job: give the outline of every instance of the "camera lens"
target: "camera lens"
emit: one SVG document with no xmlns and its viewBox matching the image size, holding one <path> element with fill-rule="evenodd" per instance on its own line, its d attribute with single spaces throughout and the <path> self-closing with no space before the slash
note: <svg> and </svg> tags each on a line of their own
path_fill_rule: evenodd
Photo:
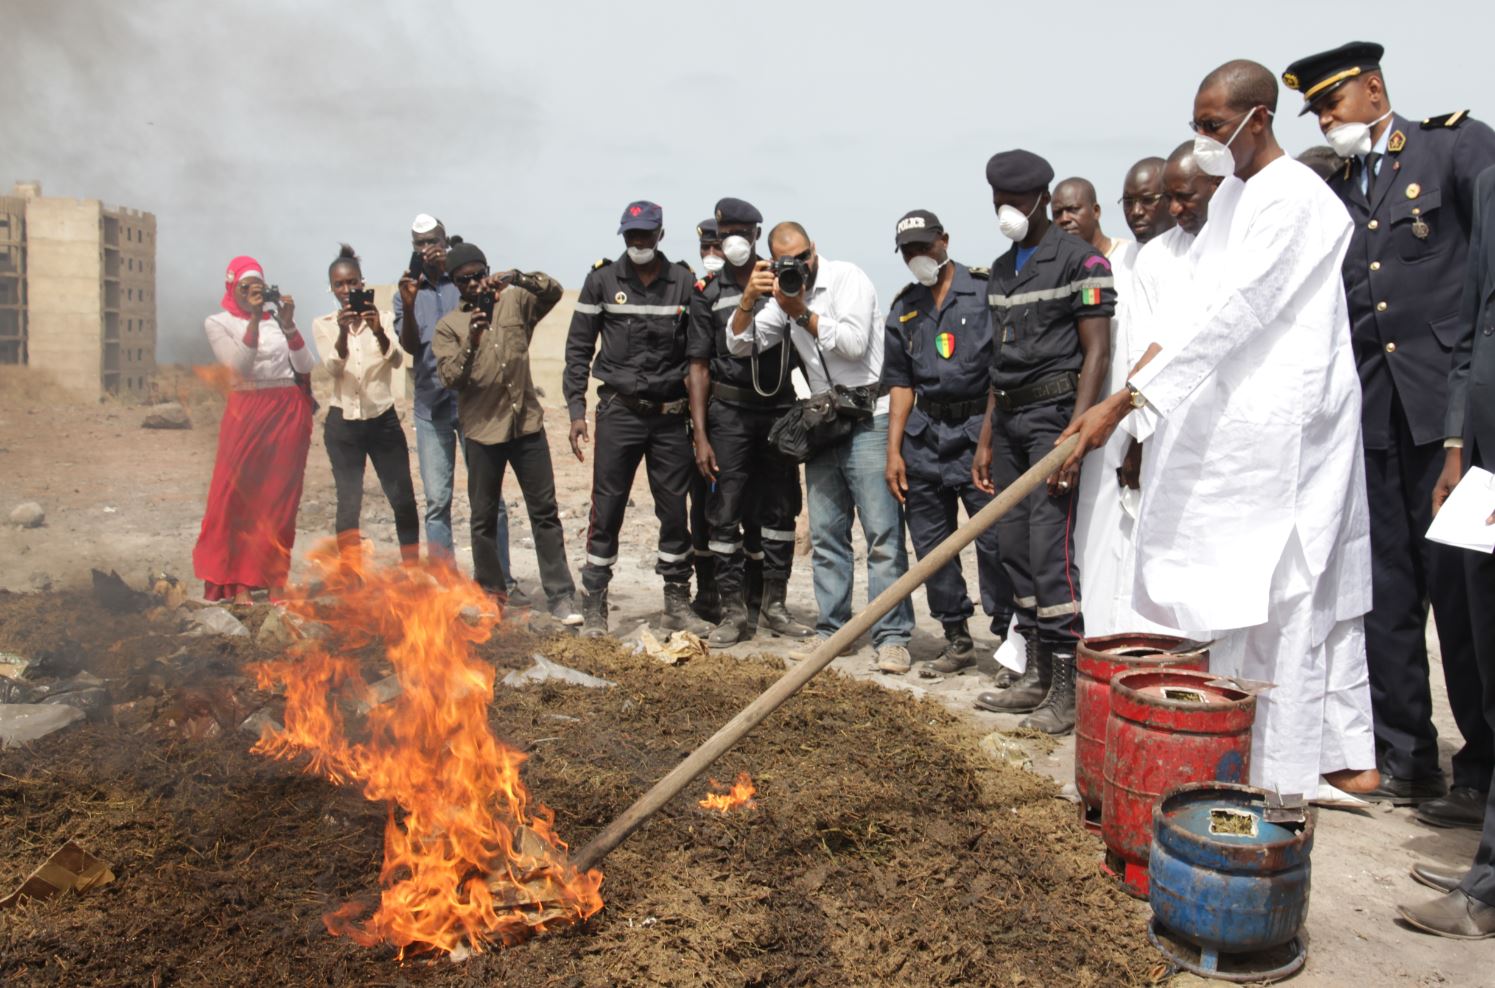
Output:
<svg viewBox="0 0 1495 988">
<path fill-rule="evenodd" d="M 804 274 L 802 269 L 796 264 L 792 262 L 780 266 L 777 274 L 779 290 L 785 295 L 790 297 L 797 296 L 802 292 L 804 285 Z"/>
</svg>

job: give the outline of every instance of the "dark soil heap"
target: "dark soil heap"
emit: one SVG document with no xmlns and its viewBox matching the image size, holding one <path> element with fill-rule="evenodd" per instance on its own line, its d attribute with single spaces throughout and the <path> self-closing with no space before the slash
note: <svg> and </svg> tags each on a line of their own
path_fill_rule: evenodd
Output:
<svg viewBox="0 0 1495 988">
<path fill-rule="evenodd" d="M 757 786 L 756 809 L 720 814 L 699 809 L 704 778 L 603 861 L 605 910 L 583 927 L 468 960 L 396 963 L 390 950 L 362 948 L 325 932 L 321 916 L 350 899 L 374 900 L 381 857 L 385 808 L 247 751 L 253 739 L 235 728 L 219 732 L 173 729 L 195 690 L 238 717 L 275 700 L 255 692 L 238 669 L 257 652 L 248 639 L 183 639 L 138 615 L 105 613 L 85 597 L 0 595 L 0 649 L 43 655 L 64 675 L 82 666 L 110 679 L 116 702 L 151 699 L 155 719 L 89 722 L 0 756 L 0 892 L 7 892 L 68 837 L 113 865 L 117 881 L 84 897 L 63 896 L 0 915 L 0 982 L 9 985 L 732 985 L 1108 985 L 1149 983 L 1157 965 L 1143 934 L 1145 909 L 1114 890 L 1097 872 L 1098 848 L 1047 780 L 992 762 L 979 752 L 970 731 L 939 706 L 828 673 L 819 677 L 714 768 L 720 780 L 748 770 Z M 605 642 L 534 638 L 515 629 L 484 645 L 483 655 L 501 667 L 527 667 L 532 651 L 617 683 L 605 691 L 551 684 L 499 690 L 491 712 L 498 735 L 531 755 L 524 774 L 533 797 L 557 810 L 557 832 L 579 846 L 782 673 L 765 663 L 715 656 L 673 668 Z M 261 613 L 240 612 L 252 629 Z M 371 661 L 370 680 L 387 673 Z"/>
</svg>

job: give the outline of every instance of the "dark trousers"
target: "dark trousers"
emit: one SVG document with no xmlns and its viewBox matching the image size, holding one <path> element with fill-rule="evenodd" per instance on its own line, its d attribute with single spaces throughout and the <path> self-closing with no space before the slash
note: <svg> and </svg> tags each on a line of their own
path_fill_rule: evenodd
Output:
<svg viewBox="0 0 1495 988">
<path fill-rule="evenodd" d="M 1071 653 L 1084 633 L 1079 578 L 1075 563 L 1074 536 L 1076 493 L 1073 489 L 1059 496 L 1051 496 L 1042 484 L 996 523 L 1001 559 L 1013 587 L 1017 632 Z M 1005 489 L 1050 451 L 1072 415 L 1071 401 L 1026 406 L 1011 412 L 993 412 L 991 479 L 999 492 Z"/>
<path fill-rule="evenodd" d="M 973 516 L 993 499 L 969 481 L 958 486 L 948 486 L 938 481 L 909 475 L 905 502 L 905 520 L 916 557 L 922 559 L 958 528 L 958 507 L 963 504 L 968 516 Z M 1013 614 L 1013 585 L 1001 561 L 997 526 L 993 525 L 976 539 L 976 563 L 982 611 L 991 618 L 991 631 L 1005 637 Z M 972 616 L 974 610 L 957 556 L 926 581 L 925 588 L 931 616 L 943 623 L 966 620 Z"/>
<path fill-rule="evenodd" d="M 512 466 L 525 502 L 540 571 L 541 584 L 548 601 L 554 602 L 574 594 L 575 587 L 564 552 L 563 530 L 558 513 L 552 462 L 544 430 L 503 443 L 487 444 L 465 439 L 475 582 L 491 593 L 504 592 L 512 582 L 500 559 L 497 540 L 499 510 L 503 502 L 503 483 L 506 469 Z"/>
<path fill-rule="evenodd" d="M 1466 550 L 1456 550 L 1463 558 L 1471 616 L 1471 629 L 1480 680 L 1475 696 L 1482 707 L 1487 727 L 1495 730 L 1495 555 L 1479 554 Z M 1484 784 L 1490 787 L 1486 803 L 1483 830 L 1473 864 L 1462 885 L 1465 892 L 1486 903 L 1495 905 L 1495 783 L 1495 777 L 1487 777 Z M 1491 463 L 1483 467 L 1490 470 L 1495 464 Z"/>
<path fill-rule="evenodd" d="M 1463 569 L 1466 551 L 1433 543 L 1424 537 L 1431 520 L 1431 493 L 1446 456 L 1441 443 L 1413 444 L 1398 405 L 1392 411 L 1397 433 L 1390 449 L 1365 451 L 1372 548 L 1373 607 L 1364 620 L 1376 744 L 1380 770 L 1398 778 L 1422 778 L 1439 773 L 1437 734 L 1432 722 L 1432 702 L 1425 637 L 1430 600 L 1436 625 L 1452 713 L 1466 743 L 1453 757 L 1453 784 L 1485 790 L 1495 769 L 1495 738 L 1481 708 L 1478 671 L 1470 629 L 1470 610 Z"/>
<path fill-rule="evenodd" d="M 592 494 L 586 560 L 581 576 L 584 590 L 591 594 L 607 589 L 619 552 L 618 539 L 639 462 L 644 461 L 660 527 L 656 571 L 669 583 L 688 583 L 692 569 L 692 547 L 687 521 L 686 499 L 693 473 L 697 473 L 684 415 L 641 414 L 627 407 L 613 395 L 600 401 L 596 412 Z"/>
<path fill-rule="evenodd" d="M 781 410 L 749 407 L 713 399 L 708 408 L 709 436 L 719 466 L 715 492 L 708 501 L 711 550 L 718 556 L 717 579 L 722 594 L 745 598 L 744 559 L 750 554 L 761 554 L 763 579 L 787 581 L 792 571 L 796 520 L 802 505 L 798 466 L 779 457 L 767 441 L 768 434 Z"/>
<path fill-rule="evenodd" d="M 419 516 L 410 469 L 408 443 L 396 411 L 393 407 L 371 420 L 346 420 L 339 407 L 330 408 L 324 424 L 324 441 L 333 474 L 337 501 L 335 531 L 342 532 L 359 529 L 364 489 L 365 464 L 371 460 L 383 491 L 393 509 L 399 545 L 416 545 L 419 541 Z"/>
</svg>

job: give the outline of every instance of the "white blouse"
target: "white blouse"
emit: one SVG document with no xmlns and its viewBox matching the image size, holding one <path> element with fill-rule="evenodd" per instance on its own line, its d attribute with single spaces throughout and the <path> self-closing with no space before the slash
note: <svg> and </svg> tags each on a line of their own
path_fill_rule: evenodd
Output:
<svg viewBox="0 0 1495 988">
<path fill-rule="evenodd" d="M 337 355 L 336 344 L 339 335 L 338 312 L 316 318 L 313 324 L 313 338 L 322 355 L 322 362 L 332 379 L 333 391 L 329 404 L 342 410 L 344 420 L 364 420 L 376 418 L 394 405 L 391 388 L 392 371 L 402 365 L 403 353 L 397 340 L 390 335 L 388 352 L 382 352 L 373 331 L 364 326 L 348 335 L 346 360 Z M 388 327 L 394 325 L 391 312 L 380 312 L 381 326 Z"/>
<path fill-rule="evenodd" d="M 263 319 L 259 324 L 257 349 L 251 350 L 243 341 L 249 324 L 247 320 L 222 311 L 207 318 L 204 326 L 206 335 L 218 361 L 232 370 L 239 381 L 256 383 L 293 382 L 295 373 L 310 373 L 314 363 L 313 351 L 303 338 L 300 348 L 291 349 L 281 328 L 272 318 Z"/>
</svg>

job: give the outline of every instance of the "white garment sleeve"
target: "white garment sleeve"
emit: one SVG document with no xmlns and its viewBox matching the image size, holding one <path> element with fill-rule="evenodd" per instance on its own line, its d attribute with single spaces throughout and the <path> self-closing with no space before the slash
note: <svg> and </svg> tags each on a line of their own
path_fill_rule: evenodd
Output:
<svg viewBox="0 0 1495 988">
<path fill-rule="evenodd" d="M 775 301 L 770 300 L 754 317 L 752 322 L 746 330 L 740 334 L 733 333 L 729 327 L 727 331 L 727 340 L 730 353 L 734 356 L 750 356 L 754 351 L 754 340 L 756 336 L 759 351 L 769 349 L 782 340 L 788 323 L 788 316 Z"/>
<path fill-rule="evenodd" d="M 321 352 L 323 365 L 333 378 L 338 378 L 344 373 L 345 360 L 337 354 L 336 343 L 339 333 L 339 329 L 335 315 L 316 318 L 313 324 L 313 338 L 317 348 Z"/>
<path fill-rule="evenodd" d="M 383 354 L 383 358 L 391 368 L 398 368 L 402 366 L 403 360 L 403 351 L 399 344 L 398 334 L 391 332 L 388 327 L 394 326 L 393 315 L 390 311 L 380 312 L 381 325 L 385 327 L 386 336 L 391 342 L 387 353 Z"/>
<path fill-rule="evenodd" d="M 248 379 L 252 373 L 257 352 L 244 344 L 241 331 L 220 321 L 216 316 L 210 316 L 205 320 L 204 327 L 206 336 L 217 360 L 222 364 L 228 367 L 240 378 Z M 262 323 L 260 332 L 265 331 Z"/>
<path fill-rule="evenodd" d="M 865 354 L 877 321 L 877 301 L 875 288 L 869 277 L 858 268 L 848 267 L 847 273 L 833 293 L 827 293 L 836 312 L 835 318 L 820 313 L 816 328 L 816 335 L 823 350 L 838 353 L 849 359 L 858 360 Z"/>
<path fill-rule="evenodd" d="M 310 341 L 303 335 L 302 344 L 299 348 L 291 348 L 287 339 L 287 348 L 289 363 L 295 372 L 308 375 L 313 369 L 315 362 L 315 351 Z M 273 331 L 280 332 L 280 326 L 276 324 Z"/>
</svg>

